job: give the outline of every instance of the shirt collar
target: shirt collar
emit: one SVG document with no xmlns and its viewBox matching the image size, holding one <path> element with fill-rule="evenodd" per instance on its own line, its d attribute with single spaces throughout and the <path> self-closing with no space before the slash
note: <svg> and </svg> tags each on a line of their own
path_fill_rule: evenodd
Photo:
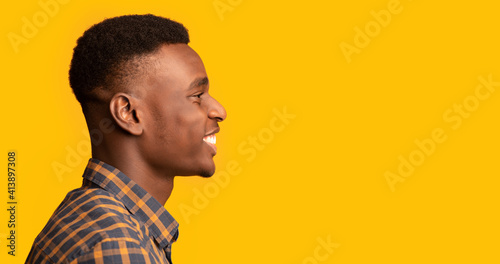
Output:
<svg viewBox="0 0 500 264">
<path fill-rule="evenodd" d="M 83 177 L 109 192 L 114 194 L 125 206 L 129 211 L 143 222 L 149 230 L 161 248 L 164 248 L 176 241 L 178 237 L 178 228 L 179 224 L 161 204 L 145 190 L 119 170 L 114 167 L 99 160 L 91 158 L 84 172 Z"/>
</svg>

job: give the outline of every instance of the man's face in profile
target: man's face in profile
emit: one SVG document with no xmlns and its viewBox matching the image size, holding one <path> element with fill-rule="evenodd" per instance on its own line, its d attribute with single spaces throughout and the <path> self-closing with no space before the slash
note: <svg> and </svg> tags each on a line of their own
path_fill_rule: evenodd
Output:
<svg viewBox="0 0 500 264">
<path fill-rule="evenodd" d="M 144 110 L 142 114 L 144 125 L 144 132 L 138 142 L 140 150 L 149 164 L 160 172 L 167 172 L 172 175 L 200 175 L 206 177 L 211 176 L 216 169 L 212 157 L 216 154 L 215 135 L 219 130 L 218 123 L 226 118 L 225 108 L 208 94 L 209 86 L 207 75 L 202 61 L 195 51 L 185 44 L 162 45 L 159 50 L 153 54 L 153 67 L 138 83 L 136 88 L 141 90 L 141 99 Z"/>
</svg>

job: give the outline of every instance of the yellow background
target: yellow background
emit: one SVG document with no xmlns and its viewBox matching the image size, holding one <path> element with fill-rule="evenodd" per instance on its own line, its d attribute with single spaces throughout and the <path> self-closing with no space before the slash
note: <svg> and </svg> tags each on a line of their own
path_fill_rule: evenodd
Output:
<svg viewBox="0 0 500 264">
<path fill-rule="evenodd" d="M 36 0 L 5 2 L 2 7 L 0 36 L 2 71 L 0 165 L 5 174 L 0 182 L 0 202 L 5 209 L 7 196 L 7 150 L 16 150 L 18 158 L 17 257 L 6 255 L 7 210 L 0 210 L 0 263 L 23 263 L 36 236 L 67 192 L 79 186 L 89 152 L 58 180 L 52 166 L 56 162 L 67 165 L 68 150 L 88 141 L 83 116 L 67 82 L 68 67 L 76 40 L 88 27 L 108 17 L 136 13 L 153 13 L 179 21 L 189 28 L 192 46 L 203 58 L 211 83 L 211 92 L 226 108 L 229 117 L 222 124 L 217 143 L 219 150 L 215 160 L 219 171 L 225 171 L 228 163 L 239 163 L 241 171 L 232 175 L 227 186 L 199 177 L 179 178 L 166 207 L 180 223 L 180 238 L 173 246 L 173 263 L 499 263 L 500 232 L 498 208 L 499 196 L 499 136 L 500 90 L 493 91 L 455 130 L 442 116 L 456 104 L 471 103 L 481 75 L 500 83 L 500 45 L 498 16 L 500 5 L 495 1 L 459 1 L 401 0 L 399 14 L 392 14 L 390 22 L 372 37 L 367 45 L 351 56 L 348 63 L 339 45 L 344 42 L 355 46 L 356 27 L 364 31 L 376 21 L 370 11 L 387 10 L 392 1 L 266 1 L 262 0 L 180 1 L 89 1 L 73 0 L 59 6 L 60 10 L 15 52 L 7 36 L 11 32 L 22 35 L 23 17 L 31 20 L 42 9 Z M 397 173 L 400 155 L 406 158 L 419 147 L 413 141 L 430 138 L 435 128 L 441 128 L 447 137 L 404 182 L 397 183 L 393 193 L 384 175 L 387 171 Z M 265 136 L 276 113 L 284 109 L 296 117 L 264 144 L 252 160 L 242 149 L 249 149 L 249 137 Z M 194 206 L 197 192 L 219 187 L 202 207 L 198 204 L 197 214 L 185 217 L 178 205 Z M 339 247 L 329 251 L 320 248 L 320 241 L 329 239 Z M 213 2 L 231 5 L 220 17 Z"/>
</svg>

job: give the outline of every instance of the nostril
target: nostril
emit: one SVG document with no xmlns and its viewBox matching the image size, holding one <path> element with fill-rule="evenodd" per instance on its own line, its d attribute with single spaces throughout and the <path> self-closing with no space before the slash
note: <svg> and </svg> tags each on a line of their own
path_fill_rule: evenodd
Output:
<svg viewBox="0 0 500 264">
<path fill-rule="evenodd" d="M 225 120 L 227 116 L 227 114 L 224 108 L 221 106 L 222 108 L 220 112 L 220 117 L 219 115 L 220 120 L 218 120 L 219 122 Z"/>
<path fill-rule="evenodd" d="M 214 109 L 210 111 L 209 110 L 208 117 L 217 120 L 217 122 L 221 122 L 222 121 L 226 118 L 226 115 L 224 109 L 222 112 L 215 109 Z"/>
</svg>

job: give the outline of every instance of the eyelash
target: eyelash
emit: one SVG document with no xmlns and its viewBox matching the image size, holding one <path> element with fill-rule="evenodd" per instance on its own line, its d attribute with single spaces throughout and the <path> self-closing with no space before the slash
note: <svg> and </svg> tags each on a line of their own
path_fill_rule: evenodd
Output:
<svg viewBox="0 0 500 264">
<path fill-rule="evenodd" d="M 204 93 L 203 92 L 198 94 L 193 95 L 194 97 L 201 98 L 201 97 Z"/>
</svg>

